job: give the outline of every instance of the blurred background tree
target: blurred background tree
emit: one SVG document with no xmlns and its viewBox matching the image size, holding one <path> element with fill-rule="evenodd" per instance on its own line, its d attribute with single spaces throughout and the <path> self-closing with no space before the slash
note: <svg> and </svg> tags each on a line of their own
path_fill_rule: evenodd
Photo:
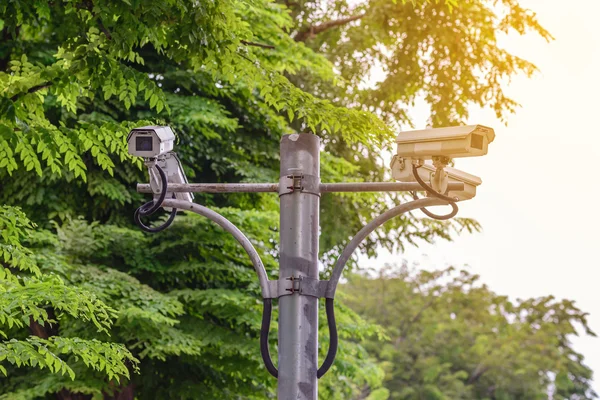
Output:
<svg viewBox="0 0 600 400">
<path fill-rule="evenodd" d="M 387 339 L 383 345 L 380 336 L 363 342 L 370 354 L 376 354 L 386 372 L 384 385 L 391 399 L 588 399 L 597 397 L 591 387 L 592 372 L 583 362 L 583 356 L 572 348 L 571 339 L 580 332 L 595 336 L 587 324 L 587 315 L 568 300 L 559 301 L 552 296 L 512 301 L 491 291 L 485 284 L 480 284 L 478 276 L 451 268 L 434 272 L 409 270 L 405 265 L 380 271 L 377 277 L 354 275 L 342 289 L 344 302 L 364 318 L 385 328 Z M 368 394 L 372 390 L 365 386 L 363 393 Z"/>
<path fill-rule="evenodd" d="M 170 230 L 155 236 L 143 234 L 132 223 L 133 210 L 145 199 L 135 191 L 135 183 L 147 180 L 140 161 L 129 158 L 124 141 L 130 127 L 154 124 L 170 124 L 180 139 L 177 148 L 190 180 L 201 182 L 259 182 L 278 180 L 278 140 L 285 133 L 311 131 L 323 137 L 322 173 L 324 181 L 381 180 L 386 177 L 381 155 L 394 137 L 396 123 L 409 124 L 405 109 L 421 94 L 432 105 L 432 124 L 464 122 L 468 104 L 492 105 L 500 117 L 514 110 L 515 103 L 504 96 L 501 80 L 517 73 L 531 74 L 536 68 L 497 47 L 496 36 L 504 31 L 535 32 L 549 38 L 531 11 L 522 9 L 516 1 L 475 1 L 462 4 L 452 1 L 382 3 L 230 1 L 218 2 L 127 0 L 42 1 L 8 1 L 0 4 L 0 197 L 7 214 L 31 219 L 38 227 L 28 226 L 27 235 L 2 235 L 5 254 L 1 295 L 17 308 L 30 303 L 46 318 L 30 320 L 25 313 L 18 325 L 0 319 L 7 338 L 0 354 L 7 377 L 0 382 L 2 398 L 117 399 L 150 398 L 272 398 L 275 381 L 264 371 L 257 347 L 260 316 L 259 289 L 251 266 L 234 241 L 213 225 L 193 215 L 180 216 Z M 349 398 L 366 387 L 376 390 L 382 383 L 384 372 L 369 356 L 360 339 L 383 332 L 340 303 L 340 332 L 344 340 L 332 371 L 321 381 L 322 398 Z M 241 226 L 261 253 L 272 279 L 277 277 L 278 201 L 273 195 L 197 195 L 198 202 L 215 208 Z M 323 264 L 328 268 L 344 244 L 365 222 L 402 198 L 395 195 L 324 195 L 321 246 Z M 98 357 L 97 368 L 72 351 L 57 355 L 71 370 L 57 368 L 30 370 L 14 349 L 5 344 L 13 340 L 34 342 L 42 338 L 119 346 L 109 374 Z M 479 229 L 475 221 L 458 218 L 449 223 L 408 216 L 390 222 L 360 248 L 373 257 L 378 245 L 391 250 L 421 240 L 449 239 L 459 231 Z M 107 313 L 99 329 L 96 314 L 65 310 L 50 296 L 54 290 L 80 293 Z M 49 291 L 27 299 L 17 296 L 12 277 L 19 267 L 18 284 L 24 286 L 39 273 Z M 385 81 L 373 86 L 364 85 L 372 66 L 379 66 L 386 74 Z M 31 254 L 31 268 L 20 268 L 15 248 Z M 327 348 L 326 328 L 320 342 Z"/>
</svg>

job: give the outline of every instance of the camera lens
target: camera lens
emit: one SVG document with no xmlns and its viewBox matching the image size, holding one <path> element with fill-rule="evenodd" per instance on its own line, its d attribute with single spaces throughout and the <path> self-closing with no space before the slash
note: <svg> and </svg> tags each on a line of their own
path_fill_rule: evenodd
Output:
<svg viewBox="0 0 600 400">
<path fill-rule="evenodd" d="M 153 149 L 153 140 L 152 136 L 139 136 L 137 137 L 136 138 L 136 151 L 152 151 Z"/>
</svg>

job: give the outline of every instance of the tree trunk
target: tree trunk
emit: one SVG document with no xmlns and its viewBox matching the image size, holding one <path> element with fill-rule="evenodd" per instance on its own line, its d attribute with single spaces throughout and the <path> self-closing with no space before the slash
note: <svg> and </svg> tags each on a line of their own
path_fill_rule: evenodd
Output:
<svg viewBox="0 0 600 400">
<path fill-rule="evenodd" d="M 66 389 L 62 389 L 61 391 L 56 394 L 56 396 L 57 400 L 90 400 L 93 396 L 79 393 L 74 393 Z"/>
<path fill-rule="evenodd" d="M 135 396 L 135 386 L 131 381 L 125 386 L 119 387 L 112 395 L 104 394 L 104 400 L 134 400 Z"/>
</svg>

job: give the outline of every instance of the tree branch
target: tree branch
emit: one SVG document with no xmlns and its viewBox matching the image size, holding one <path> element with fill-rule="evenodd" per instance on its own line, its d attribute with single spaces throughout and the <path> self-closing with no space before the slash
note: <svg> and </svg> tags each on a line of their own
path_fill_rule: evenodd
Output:
<svg viewBox="0 0 600 400">
<path fill-rule="evenodd" d="M 52 86 L 52 83 L 43 83 L 45 84 L 38 85 L 31 88 L 27 90 L 26 94 L 33 93 L 35 92 L 49 87 Z M 10 100 L 14 102 L 16 100 L 22 95 L 24 94 L 22 93 L 17 93 L 10 98 Z"/>
<path fill-rule="evenodd" d="M 47 339 L 58 334 L 58 325 L 46 321 L 43 325 L 34 320 L 30 315 L 29 320 L 29 327 L 31 335 L 39 337 L 45 339 Z M 55 320 L 56 316 L 53 308 L 47 308 L 47 314 L 50 320 Z"/>
<path fill-rule="evenodd" d="M 82 1 L 81 5 L 76 5 L 77 8 L 84 9 L 88 10 L 96 20 L 97 24 L 100 29 L 105 35 L 107 39 L 112 40 L 112 36 L 110 32 L 104 25 L 100 16 L 96 14 L 93 10 L 94 6 L 92 0 Z"/>
<path fill-rule="evenodd" d="M 108 30 L 103 24 L 101 18 L 98 16 L 96 16 L 98 25 L 101 30 L 109 40 L 112 40 L 112 36 L 110 32 Z"/>
<path fill-rule="evenodd" d="M 30 322 L 29 326 L 31 334 L 34 336 L 36 336 L 44 339 L 48 339 L 49 335 L 46 328 L 42 325 L 37 322 L 30 315 Z"/>
<path fill-rule="evenodd" d="M 271 45 L 263 44 L 254 42 L 244 41 L 246 40 L 241 40 L 240 42 L 245 45 L 248 46 L 253 46 L 268 49 L 275 49 L 275 46 Z"/>
<path fill-rule="evenodd" d="M 470 376 L 467 381 L 467 384 L 472 384 L 476 382 L 489 368 L 490 367 L 484 366 L 481 363 L 477 365 L 477 366 Z"/>
<path fill-rule="evenodd" d="M 317 25 L 313 25 L 305 28 L 301 30 L 294 36 L 294 40 L 297 41 L 304 42 L 315 37 L 316 35 L 332 28 L 340 26 L 363 18 L 367 14 L 362 14 L 353 16 L 325 22 Z"/>
<path fill-rule="evenodd" d="M 136 385 L 132 382 L 129 382 L 119 387 L 115 387 L 114 381 L 109 382 L 109 387 L 113 390 L 112 394 L 109 394 L 110 391 L 104 393 L 104 400 L 131 400 L 135 399 L 135 389 Z"/>
</svg>

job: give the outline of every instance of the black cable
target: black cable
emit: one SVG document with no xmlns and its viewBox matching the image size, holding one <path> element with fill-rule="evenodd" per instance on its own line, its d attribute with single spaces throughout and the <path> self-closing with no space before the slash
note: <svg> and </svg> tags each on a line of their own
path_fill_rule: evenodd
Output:
<svg viewBox="0 0 600 400">
<path fill-rule="evenodd" d="M 134 221 L 143 231 L 151 233 L 156 233 L 164 230 L 171 225 L 177 213 L 177 209 L 173 208 L 169 217 L 165 223 L 157 227 L 150 227 L 144 224 L 141 220 L 141 216 L 148 216 L 154 214 L 162 205 L 167 193 L 167 184 L 168 186 L 167 178 L 162 168 L 155 164 L 154 166 L 160 175 L 162 187 L 158 200 L 153 200 L 144 204 L 137 209 L 134 214 Z"/>
<path fill-rule="evenodd" d="M 260 333 L 260 349 L 262 358 L 265 366 L 269 373 L 276 378 L 278 377 L 278 369 L 274 366 L 269 350 L 269 344 L 268 339 L 270 327 L 271 320 L 272 304 L 272 299 L 266 297 L 263 301 L 263 310 L 262 323 Z"/>
<path fill-rule="evenodd" d="M 154 168 L 158 171 L 161 181 L 161 192 L 159 196 L 158 200 L 153 200 L 143 205 L 138 209 L 142 215 L 147 216 L 151 215 L 158 210 L 161 206 L 166 196 L 167 190 L 167 184 L 168 184 L 166 175 L 160 166 L 155 163 Z"/>
<path fill-rule="evenodd" d="M 424 214 L 433 219 L 440 220 L 447 220 L 453 218 L 458 212 L 458 206 L 453 202 L 448 204 L 454 209 L 448 214 L 442 215 L 436 214 L 431 212 L 425 208 L 420 208 L 420 209 Z M 411 192 L 411 194 L 414 200 L 418 200 L 419 198 L 415 192 Z"/>
<path fill-rule="evenodd" d="M 317 378 L 319 379 L 326 374 L 332 365 L 335 359 L 338 347 L 338 334 L 336 324 L 334 306 L 334 298 L 326 298 L 326 311 L 329 330 L 330 341 L 327 355 L 323 363 L 317 372 Z"/>
<path fill-rule="evenodd" d="M 437 214 L 431 212 L 425 208 L 420 209 L 424 214 L 433 219 L 440 220 L 447 220 L 452 218 L 457 215 L 458 211 L 458 207 L 456 203 L 456 199 L 437 192 L 423 181 L 419 175 L 417 166 L 413 165 L 413 174 L 416 180 L 419 184 L 425 191 L 433 196 L 441 199 L 447 201 L 452 208 L 451 212 L 445 215 L 441 215 Z M 416 200 L 419 199 L 415 192 L 412 197 Z"/>
<path fill-rule="evenodd" d="M 334 306 L 334 298 L 326 298 L 326 311 L 329 331 L 330 341 L 328 352 L 323 363 L 317 372 L 317 378 L 319 379 L 326 374 L 332 365 L 336 357 L 338 346 L 338 334 L 336 324 Z M 278 370 L 274 365 L 270 355 L 268 339 L 270 327 L 272 308 L 272 299 L 263 299 L 263 310 L 262 323 L 260 333 L 260 349 L 262 358 L 265 366 L 269 373 L 276 378 L 278 377 Z"/>
<path fill-rule="evenodd" d="M 162 231 L 168 228 L 172 223 L 177 213 L 177 209 L 173 208 L 169 217 L 165 223 L 159 226 L 155 227 L 150 227 L 146 225 L 141 221 L 140 214 L 140 209 L 138 208 L 134 214 L 134 220 L 139 227 L 144 231 L 150 233 L 157 233 Z"/>
<path fill-rule="evenodd" d="M 442 194 L 436 191 L 424 182 L 421 178 L 418 173 L 418 167 L 414 165 L 413 166 L 413 174 L 416 180 L 423 189 L 427 192 L 433 196 L 441 199 L 446 201 L 450 203 L 456 202 L 456 199 Z"/>
</svg>

